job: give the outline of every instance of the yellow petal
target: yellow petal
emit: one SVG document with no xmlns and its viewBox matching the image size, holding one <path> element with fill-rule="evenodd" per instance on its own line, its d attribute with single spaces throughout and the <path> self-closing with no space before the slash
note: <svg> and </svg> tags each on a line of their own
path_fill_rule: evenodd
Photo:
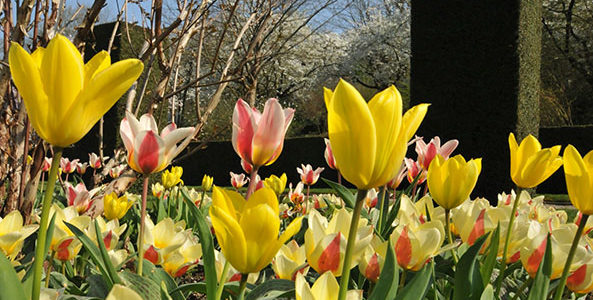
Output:
<svg viewBox="0 0 593 300">
<path fill-rule="evenodd" d="M 565 178 L 569 197 L 574 206 L 582 212 L 589 215 L 593 213 L 593 205 L 591 199 L 593 195 L 593 187 L 591 175 L 584 161 L 577 150 L 572 145 L 568 145 L 564 152 L 564 164 Z M 590 160 L 593 155 L 588 155 L 592 153 L 591 151 L 586 157 Z"/>
<path fill-rule="evenodd" d="M 336 279 L 330 271 L 327 271 L 318 278 L 313 285 L 311 289 L 313 295 L 315 299 L 323 299 L 332 300 L 338 298 L 339 285 Z"/>
<path fill-rule="evenodd" d="M 511 132 L 509 135 L 508 141 L 509 145 L 510 153 L 510 172 L 511 178 L 515 178 L 515 174 L 517 173 L 518 167 L 518 163 L 517 151 L 519 146 L 518 145 L 515 138 L 514 134 Z"/>
<path fill-rule="evenodd" d="M 31 56 L 35 62 L 38 68 L 41 68 L 41 63 L 45 52 L 45 48 L 41 47 L 38 47 L 31 55 Z"/>
<path fill-rule="evenodd" d="M 85 74 L 84 81 L 87 85 L 93 77 L 99 72 L 105 69 L 111 65 L 111 61 L 110 56 L 106 51 L 101 51 L 95 55 L 85 64 L 84 69 L 84 76 Z"/>
<path fill-rule="evenodd" d="M 333 94 L 328 111 L 328 131 L 333 153 L 337 164 L 342 168 L 340 170 L 343 177 L 360 189 L 367 189 L 372 175 L 375 160 L 377 140 L 375 134 L 376 131 L 372 116 L 366 102 L 355 88 L 344 80 L 340 80 Z"/>
<path fill-rule="evenodd" d="M 324 88 L 324 100 L 326 107 L 326 108 L 329 112 L 329 105 L 331 100 L 333 96 L 333 92 L 332 90 L 325 87 Z"/>
<path fill-rule="evenodd" d="M 210 206 L 210 216 L 215 233 L 223 254 L 234 268 L 242 272 L 245 271 L 247 251 L 246 242 L 241 228 L 235 219 L 220 208 L 216 206 Z"/>
</svg>

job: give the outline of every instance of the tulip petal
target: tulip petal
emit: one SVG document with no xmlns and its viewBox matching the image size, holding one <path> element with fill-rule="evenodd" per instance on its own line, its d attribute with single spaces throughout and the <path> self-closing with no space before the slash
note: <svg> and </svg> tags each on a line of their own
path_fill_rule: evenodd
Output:
<svg viewBox="0 0 593 300">
<path fill-rule="evenodd" d="M 328 113 L 328 131 L 336 163 L 340 166 L 340 170 L 343 177 L 360 189 L 367 189 L 372 187 L 371 177 L 373 172 L 377 146 L 376 129 L 372 115 L 367 104 L 363 98 L 355 88 L 344 80 L 340 80 L 334 92 L 329 104 Z"/>
<path fill-rule="evenodd" d="M 270 263 L 273 257 L 281 246 L 277 242 L 280 224 L 278 216 L 271 207 L 265 204 L 260 204 L 245 210 L 242 215 L 239 224 L 243 231 L 246 240 L 247 254 L 246 269 L 242 270 L 237 269 L 243 273 L 249 273 L 256 272 Z M 266 251 L 275 247 L 273 253 L 266 253 Z M 249 202 L 253 200 L 251 198 Z"/>
<path fill-rule="evenodd" d="M 257 125 L 254 119 L 253 112 L 247 103 L 243 100 L 239 99 L 236 104 L 233 113 L 232 121 L 233 125 L 233 131 L 232 142 L 235 152 L 244 160 L 253 165 L 251 157 L 252 149 L 252 141 Z"/>
<path fill-rule="evenodd" d="M 150 174 L 158 171 L 162 164 L 164 147 L 163 142 L 153 131 L 144 131 L 137 135 L 135 141 L 135 149 L 138 149 L 134 154 L 134 163 L 129 165 L 142 174 Z"/>
<path fill-rule="evenodd" d="M 242 272 L 246 271 L 245 266 L 246 268 L 247 250 L 246 241 L 241 228 L 233 216 L 228 215 L 224 210 L 216 206 L 210 206 L 210 213 L 212 225 L 224 256 L 238 271 Z"/>
<path fill-rule="evenodd" d="M 571 145 L 568 145 L 564 152 L 564 164 L 565 178 L 568 192 L 571 201 L 575 207 L 585 214 L 593 214 L 593 204 L 591 204 L 592 191 L 593 191 L 592 177 L 587 166 L 576 148 Z M 592 152 L 591 152 L 585 156 L 588 163 L 593 156 Z"/>
<path fill-rule="evenodd" d="M 261 118 L 258 124 L 252 140 L 252 151 L 251 156 L 253 165 L 260 166 L 266 164 L 273 156 L 277 149 L 283 142 L 285 127 L 285 116 L 282 108 L 277 99 L 272 98 L 267 101 Z"/>
<path fill-rule="evenodd" d="M 85 85 L 88 85 L 93 77 L 99 72 L 105 69 L 111 65 L 111 61 L 110 56 L 107 52 L 103 50 L 98 53 L 89 60 L 84 66 L 84 71 L 85 77 L 84 79 Z"/>
<path fill-rule="evenodd" d="M 337 299 L 337 291 L 339 291 L 339 287 L 338 283 L 336 279 L 331 272 L 325 272 L 316 280 L 311 289 L 313 296 L 314 294 L 314 299 Z"/>
</svg>

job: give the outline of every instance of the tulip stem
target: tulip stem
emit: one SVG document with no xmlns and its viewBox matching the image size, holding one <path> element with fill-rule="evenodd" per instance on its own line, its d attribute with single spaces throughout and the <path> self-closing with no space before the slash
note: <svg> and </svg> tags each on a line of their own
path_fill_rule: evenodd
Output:
<svg viewBox="0 0 593 300">
<path fill-rule="evenodd" d="M 59 163 L 61 158 L 63 149 L 55 146 L 54 150 L 54 154 L 51 165 L 46 188 L 42 204 L 42 210 L 35 255 L 34 268 L 32 296 L 32 300 L 39 300 L 40 294 L 42 269 L 46 254 L 45 252 L 45 248 L 47 236 L 47 230 L 49 219 L 49 214 L 52 201 L 55 183 L 57 176 Z"/>
<path fill-rule="evenodd" d="M 214 300 L 220 300 L 223 292 L 226 281 L 226 279 L 228 272 L 230 264 L 228 260 L 226 260 L 224 265 L 222 273 L 220 279 L 219 283 L 216 293 Z"/>
<path fill-rule="evenodd" d="M 517 210 L 519 199 L 523 188 L 518 188 L 513 204 L 505 238 L 505 241 L 501 263 L 501 268 L 496 283 L 496 294 L 500 296 L 500 291 L 504 277 L 504 273 L 506 269 L 506 261 L 508 253 L 508 247 L 510 242 L 510 238 L 513 224 L 515 219 L 515 214 Z"/>
<path fill-rule="evenodd" d="M 307 185 L 307 191 L 305 207 L 305 212 L 306 214 L 309 210 L 309 197 L 310 189 L 310 185 Z"/>
<path fill-rule="evenodd" d="M 450 211 L 449 209 L 445 209 L 445 228 L 446 234 L 450 245 L 451 244 L 452 245 L 454 241 L 453 240 L 451 231 L 450 226 Z M 457 254 L 455 248 L 451 249 L 451 253 L 455 264 L 457 264 L 458 260 Z"/>
<path fill-rule="evenodd" d="M 357 197 L 354 209 L 352 214 L 352 218 L 348 234 L 348 239 L 344 259 L 339 291 L 338 300 L 342 300 L 346 299 L 346 295 L 348 290 L 348 286 L 350 273 L 350 268 L 351 264 L 354 245 L 356 242 L 356 234 L 360 217 L 361 212 L 364 201 L 367 194 L 367 190 L 358 190 Z"/>
<path fill-rule="evenodd" d="M 402 272 L 400 279 L 399 286 L 400 291 L 404 286 L 406 281 L 407 273 L 407 269 L 403 269 Z"/>
<path fill-rule="evenodd" d="M 251 195 L 255 190 L 257 184 L 256 180 L 259 167 L 255 166 L 254 166 L 250 174 L 250 180 L 247 191 L 245 199 L 248 200 Z"/>
<path fill-rule="evenodd" d="M 206 192 L 206 190 L 204 189 L 202 189 L 201 198 L 198 208 L 200 209 L 202 208 L 202 204 L 203 204 Z"/>
<path fill-rule="evenodd" d="M 249 274 L 241 274 L 241 278 L 239 288 L 239 300 L 243 300 L 244 298 L 246 286 L 247 281 L 248 277 Z"/>
<path fill-rule="evenodd" d="M 584 228 L 590 215 L 583 214 L 581 219 L 576 233 L 571 246 L 562 274 L 561 279 L 555 294 L 554 300 L 560 300 L 562 297 L 566 283 L 571 264 L 575 255 L 578 244 L 583 234 Z"/>
<path fill-rule="evenodd" d="M 50 262 L 48 265 L 47 272 L 48 276 L 46 276 L 45 281 L 45 288 L 49 288 L 50 278 L 51 278 L 51 274 L 53 267 L 54 260 L 56 252 L 52 250 L 51 255 Z"/>
<path fill-rule="evenodd" d="M 140 227 L 138 239 L 138 262 L 137 271 L 138 275 L 142 276 L 144 251 L 143 247 L 144 237 L 144 226 L 146 215 L 146 209 L 147 195 L 148 189 L 149 177 L 145 175 L 144 177 L 143 188 L 142 198 Z"/>
<path fill-rule="evenodd" d="M 383 213 L 384 213 L 385 206 L 384 201 L 385 203 L 385 195 L 387 192 L 387 186 L 384 186 L 383 188 L 383 192 L 381 198 L 380 208 L 378 224 L 377 229 L 378 227 L 379 232 L 382 232 L 383 229 L 382 226 Z"/>
</svg>

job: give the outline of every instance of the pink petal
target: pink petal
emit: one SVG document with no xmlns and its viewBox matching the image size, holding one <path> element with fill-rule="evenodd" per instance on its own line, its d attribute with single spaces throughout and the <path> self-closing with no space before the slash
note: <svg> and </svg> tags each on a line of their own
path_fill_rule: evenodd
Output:
<svg viewBox="0 0 593 300">
<path fill-rule="evenodd" d="M 283 143 L 284 135 L 286 130 L 285 126 L 286 122 L 285 115 L 280 104 L 278 103 L 277 99 L 272 98 L 267 101 L 260 121 L 257 126 L 252 142 L 252 164 L 260 166 L 266 164 L 279 155 L 278 149 Z M 253 149 L 257 149 L 257 151 L 253 151 Z"/>
<path fill-rule="evenodd" d="M 445 143 L 441 148 L 439 152 L 444 158 L 448 158 L 451 154 L 457 147 L 459 143 L 459 141 L 455 139 L 454 139 Z"/>
<path fill-rule="evenodd" d="M 232 141 L 234 149 L 239 156 L 248 163 L 252 165 L 252 160 L 251 156 L 252 152 L 252 141 L 257 124 L 255 120 L 257 114 L 253 111 L 246 102 L 239 98 L 235 106 L 232 119 L 233 124 Z"/>
</svg>

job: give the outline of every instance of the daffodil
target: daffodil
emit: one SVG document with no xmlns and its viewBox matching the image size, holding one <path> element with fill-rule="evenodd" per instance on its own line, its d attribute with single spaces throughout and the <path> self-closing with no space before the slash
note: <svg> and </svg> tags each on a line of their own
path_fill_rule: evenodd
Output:
<svg viewBox="0 0 593 300">
<path fill-rule="evenodd" d="M 92 127 L 115 103 L 128 89 L 143 71 L 143 63 L 136 59 L 127 59 L 111 64 L 110 55 L 105 51 L 100 52 L 84 64 L 81 54 L 67 38 L 59 34 L 49 42 L 47 48 L 40 47 L 33 53 L 29 55 L 18 43 L 12 43 L 9 53 L 9 64 L 13 79 L 23 99 L 32 125 L 41 138 L 53 145 L 63 148 L 80 140 Z"/>
<path fill-rule="evenodd" d="M 343 177 L 359 189 L 364 190 L 384 185 L 397 175 L 407 149 L 407 143 L 417 130 L 427 111 L 428 104 L 420 104 L 410 109 L 402 117 L 402 97 L 394 85 L 377 94 L 367 103 L 357 90 L 344 80 L 340 80 L 334 91 L 325 88 L 325 101 L 328 112 L 328 129 L 333 155 Z"/>
<path fill-rule="evenodd" d="M 282 245 L 300 229 L 302 217 L 297 218 L 287 226 L 284 232 L 279 236 L 280 225 L 278 200 L 273 190 L 265 187 L 254 192 L 247 202 L 238 192 L 224 190 L 214 186 L 213 193 L 213 200 L 210 210 L 212 224 L 223 254 L 233 267 L 243 274 L 258 272 L 269 264 Z"/>
<path fill-rule="evenodd" d="M 510 151 L 511 168 L 510 170 L 511 178 L 516 185 L 522 188 L 530 188 L 535 187 L 552 175 L 562 164 L 562 159 L 559 155 L 561 147 L 559 145 L 548 148 L 542 149 L 541 145 L 537 139 L 530 134 L 518 145 L 513 133 L 510 133 L 508 139 Z"/>
<path fill-rule="evenodd" d="M 163 185 L 166 189 L 170 189 L 180 183 L 183 184 L 183 180 L 181 180 L 181 179 L 183 172 L 183 168 L 179 166 L 176 166 L 171 168 L 171 170 L 166 170 L 161 174 L 162 176 L 162 181 Z"/>
</svg>

